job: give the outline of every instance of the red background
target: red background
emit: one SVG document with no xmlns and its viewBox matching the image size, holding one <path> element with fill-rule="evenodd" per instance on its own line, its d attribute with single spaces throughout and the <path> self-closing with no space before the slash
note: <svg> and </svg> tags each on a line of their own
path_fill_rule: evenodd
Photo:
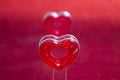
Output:
<svg viewBox="0 0 120 80">
<path fill-rule="evenodd" d="M 0 80 L 51 80 L 51 68 L 42 62 L 38 54 L 38 43 L 40 38 L 45 35 L 48 34 L 45 30 L 42 25 L 42 20 L 43 14 L 47 12 L 48 11 L 56 11 L 67 10 L 71 12 L 73 19 L 73 25 L 70 31 L 70 33 L 74 35 L 79 39 L 81 46 L 80 56 L 78 58 L 74 64 L 69 67 L 68 72 L 68 80 L 120 80 L 120 1 L 118 0 L 63 0 L 0 0 Z"/>
</svg>

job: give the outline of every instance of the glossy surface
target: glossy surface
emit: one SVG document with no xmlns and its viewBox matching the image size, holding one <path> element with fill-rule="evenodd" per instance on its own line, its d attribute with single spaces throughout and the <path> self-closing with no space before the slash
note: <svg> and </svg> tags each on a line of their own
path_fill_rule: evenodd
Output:
<svg viewBox="0 0 120 80">
<path fill-rule="evenodd" d="M 48 32 L 54 35 L 60 36 L 63 35 L 68 32 L 71 26 L 72 22 L 70 13 L 67 11 L 62 11 L 58 13 L 56 12 L 49 12 L 44 15 L 44 17 L 43 22 L 44 26 Z"/>
<path fill-rule="evenodd" d="M 75 35 L 80 42 L 80 54 L 79 56 L 73 64 L 69 67 L 68 72 L 68 80 L 120 80 L 120 0 L 70 0 L 72 1 L 64 0 L 29 0 L 0 0 L 0 80 L 51 80 L 52 78 L 52 71 L 51 67 L 50 67 L 43 62 L 38 54 L 38 45 L 40 38 L 48 34 L 45 30 L 42 25 L 42 18 L 45 13 L 51 10 L 56 11 L 67 10 L 71 12 L 74 23 L 72 27 L 71 28 L 70 33 Z M 56 74 L 56 77 L 58 77 L 58 80 L 64 80 L 64 77 L 63 79 L 59 79 L 60 76 Z"/>
<path fill-rule="evenodd" d="M 39 43 L 39 53 L 43 61 L 47 64 L 53 68 L 57 70 L 61 70 L 65 68 L 66 67 L 67 67 L 74 62 L 74 60 L 78 57 L 80 49 L 80 46 L 78 41 L 75 37 L 75 36 L 69 34 L 65 34 L 67 35 L 64 35 L 60 37 L 59 37 L 52 35 L 47 35 L 42 38 Z M 65 48 L 67 50 L 66 55 L 65 55 L 60 58 L 58 58 L 51 54 L 51 50 L 55 48 Z M 56 54 L 58 54 L 57 52 Z"/>
</svg>

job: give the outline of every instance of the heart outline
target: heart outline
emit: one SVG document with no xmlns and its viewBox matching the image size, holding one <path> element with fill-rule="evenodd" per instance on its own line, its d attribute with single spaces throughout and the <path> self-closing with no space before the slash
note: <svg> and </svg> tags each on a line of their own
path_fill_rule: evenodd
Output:
<svg viewBox="0 0 120 80">
<path fill-rule="evenodd" d="M 47 35 L 42 38 L 41 39 L 39 43 L 39 53 L 41 57 L 42 60 L 47 64 L 53 68 L 57 70 L 61 70 L 73 63 L 78 56 L 79 54 L 80 49 L 80 45 L 76 37 L 72 35 L 68 34 L 65 35 L 60 37 L 58 37 L 54 35 Z M 59 47 L 66 48 L 67 50 L 67 54 L 61 58 L 59 59 L 58 59 L 51 55 L 50 50 L 51 52 L 52 48 L 61 48 Z"/>
<path fill-rule="evenodd" d="M 52 11 L 47 13 L 46 13 L 43 18 L 43 24 L 47 31 L 52 34 L 58 36 L 64 35 L 64 34 L 68 32 L 72 24 L 72 20 L 71 15 L 68 11 L 62 11 L 57 13 L 57 12 Z M 53 25 L 57 22 L 59 25 L 55 26 L 57 25 Z"/>
</svg>

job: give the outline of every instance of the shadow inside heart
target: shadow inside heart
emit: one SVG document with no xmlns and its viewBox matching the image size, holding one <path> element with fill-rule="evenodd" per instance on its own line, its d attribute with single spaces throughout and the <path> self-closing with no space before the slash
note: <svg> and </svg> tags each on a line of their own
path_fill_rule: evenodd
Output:
<svg viewBox="0 0 120 80">
<path fill-rule="evenodd" d="M 53 48 L 51 51 L 51 55 L 56 58 L 59 59 L 65 56 L 67 52 L 67 49 L 65 48 Z"/>
</svg>

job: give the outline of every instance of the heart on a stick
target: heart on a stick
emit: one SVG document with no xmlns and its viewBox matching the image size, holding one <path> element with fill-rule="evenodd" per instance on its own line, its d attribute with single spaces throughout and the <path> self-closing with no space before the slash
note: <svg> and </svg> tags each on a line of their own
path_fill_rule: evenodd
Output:
<svg viewBox="0 0 120 80">
<path fill-rule="evenodd" d="M 56 12 L 50 12 L 46 14 L 45 15 L 43 18 L 43 24 L 44 26 L 48 32 L 54 35 L 59 36 L 63 35 L 68 32 L 71 26 L 72 22 L 71 16 L 69 12 L 66 11 L 62 11 L 58 13 Z"/>
<path fill-rule="evenodd" d="M 76 37 L 72 35 L 68 34 L 64 35 L 59 37 L 54 35 L 47 35 L 41 38 L 41 39 L 39 43 L 39 53 L 42 60 L 51 67 L 57 70 L 61 70 L 68 66 L 72 64 L 78 56 L 79 54 L 80 49 L 80 45 Z M 66 54 L 60 58 L 58 58 L 53 55 L 52 56 L 51 50 L 55 48 L 63 48 L 67 50 Z"/>
</svg>

